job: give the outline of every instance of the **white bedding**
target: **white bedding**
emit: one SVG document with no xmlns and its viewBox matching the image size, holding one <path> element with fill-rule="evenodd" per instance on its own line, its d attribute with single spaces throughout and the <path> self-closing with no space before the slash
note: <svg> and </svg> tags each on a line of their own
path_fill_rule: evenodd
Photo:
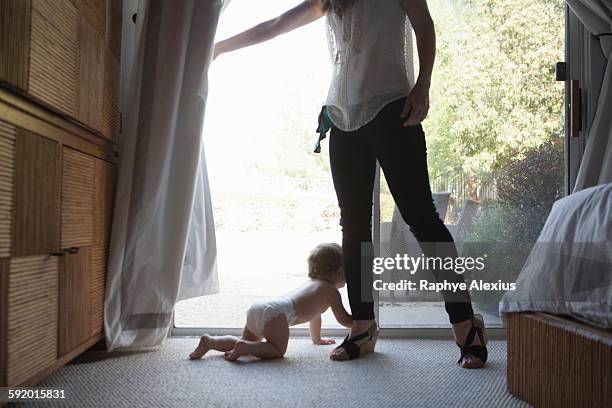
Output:
<svg viewBox="0 0 612 408">
<path fill-rule="evenodd" d="M 500 302 L 500 313 L 506 313 L 524 311 L 540 311 L 558 314 L 566 314 L 591 324 L 605 328 L 612 328 L 612 183 L 580 191 L 557 201 L 554 205 L 535 246 L 524 266 L 517 280 L 516 290 L 507 292 Z"/>
</svg>

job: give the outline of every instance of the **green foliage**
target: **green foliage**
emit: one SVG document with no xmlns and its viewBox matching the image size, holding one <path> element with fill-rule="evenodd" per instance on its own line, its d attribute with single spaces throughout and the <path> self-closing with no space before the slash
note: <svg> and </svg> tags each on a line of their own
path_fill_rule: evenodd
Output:
<svg viewBox="0 0 612 408">
<path fill-rule="evenodd" d="M 427 134 L 430 174 L 434 176 L 458 169 L 475 177 L 477 183 L 483 173 L 494 173 L 497 177 L 501 202 L 483 209 L 476 219 L 470 241 L 501 242 L 508 240 L 534 240 L 553 202 L 559 196 L 563 173 L 562 147 L 559 143 L 563 134 L 563 86 L 554 81 L 553 65 L 564 57 L 564 0 L 428 0 L 437 28 L 438 51 L 431 92 L 431 112 L 424 124 Z M 337 223 L 337 205 L 332 191 L 318 196 L 291 187 L 296 180 L 313 180 L 317 185 L 329 179 L 328 144 L 326 140 L 323 154 L 313 154 L 316 122 L 320 107 L 321 91 L 317 85 L 324 81 L 323 70 L 317 65 L 300 71 L 299 80 L 275 84 L 291 96 L 269 108 L 269 127 L 260 143 L 271 146 L 260 160 L 255 160 L 247 166 L 252 173 L 263 175 L 270 186 L 284 192 L 272 198 L 267 191 L 258 191 L 264 198 L 233 197 L 241 217 L 219 216 L 219 221 L 239 229 L 264 229 L 268 226 L 299 225 L 300 230 L 320 230 Z M 391 221 L 394 203 L 384 181 L 381 188 L 381 219 Z M 250 201 L 249 211 L 240 210 Z"/>
<path fill-rule="evenodd" d="M 499 177 L 497 189 L 499 202 L 507 208 L 507 219 L 512 228 L 512 239 L 517 242 L 535 242 L 553 204 L 558 199 L 564 194 L 562 189 L 564 172 L 563 145 L 560 140 L 551 141 L 529 150 L 522 155 L 514 154 L 500 170 L 503 177 Z"/>
<path fill-rule="evenodd" d="M 559 141 L 550 141 L 520 154 L 507 158 L 503 167 L 498 170 L 500 174 L 497 180 L 498 201 L 481 209 L 475 219 L 472 229 L 465 240 L 473 242 L 500 242 L 531 243 L 536 241 L 543 225 L 554 202 L 563 196 L 562 190 L 564 170 L 563 165 L 563 144 Z"/>
<path fill-rule="evenodd" d="M 475 219 L 472 227 L 470 231 L 466 236 L 465 241 L 474 242 L 509 242 L 512 238 L 511 226 L 508 221 L 508 208 L 496 203 L 483 208 L 479 212 Z"/>
<path fill-rule="evenodd" d="M 425 126 L 427 130 L 431 173 L 438 174 L 459 167 L 474 173 L 487 172 L 502 167 L 510 151 L 525 151 L 562 134 L 563 126 L 563 87 L 554 81 L 553 64 L 563 58 L 564 40 L 563 0 L 432 0 L 430 5 L 437 28 L 438 44 L 438 56 L 432 84 L 432 110 Z"/>
</svg>

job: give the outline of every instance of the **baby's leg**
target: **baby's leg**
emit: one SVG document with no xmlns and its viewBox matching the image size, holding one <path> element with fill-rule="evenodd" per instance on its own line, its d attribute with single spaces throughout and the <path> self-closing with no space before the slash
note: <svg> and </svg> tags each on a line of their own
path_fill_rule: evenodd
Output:
<svg viewBox="0 0 612 408">
<path fill-rule="evenodd" d="M 198 359 L 204 356 L 209 350 L 215 350 L 225 352 L 233 349 L 236 343 L 239 339 L 233 336 L 210 336 L 206 334 L 201 337 L 200 342 L 196 350 L 189 355 L 189 359 Z M 248 328 L 244 327 L 242 334 L 242 339 L 250 341 L 258 341 L 261 339 L 251 332 Z"/>
<path fill-rule="evenodd" d="M 238 340 L 232 350 L 226 352 L 225 356 L 228 361 L 234 361 L 243 355 L 252 355 L 264 359 L 273 359 L 283 357 L 287 348 L 289 336 L 289 327 L 285 314 L 281 314 L 271 320 L 265 325 L 264 332 L 265 342 L 250 341 L 245 339 Z"/>
<path fill-rule="evenodd" d="M 238 340 L 238 338 L 234 336 L 211 336 L 204 334 L 201 338 L 198 346 L 189 356 L 190 359 L 198 359 L 203 357 L 207 352 L 211 350 L 215 350 L 224 352 L 233 349 L 235 345 Z"/>
<path fill-rule="evenodd" d="M 243 329 L 241 338 L 244 340 L 256 342 L 254 341 L 260 341 L 261 339 L 262 338 L 258 336 L 253 333 L 245 326 Z"/>
</svg>

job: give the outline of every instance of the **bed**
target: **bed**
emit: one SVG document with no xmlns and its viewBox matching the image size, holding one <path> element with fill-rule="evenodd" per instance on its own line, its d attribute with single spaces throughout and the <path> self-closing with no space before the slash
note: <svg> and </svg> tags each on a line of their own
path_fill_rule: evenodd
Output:
<svg viewBox="0 0 612 408">
<path fill-rule="evenodd" d="M 500 303 L 500 311 L 506 318 L 508 334 L 508 390 L 531 405 L 557 407 L 569 406 L 612 407 L 612 183 L 577 192 L 556 202 L 537 241 L 516 282 L 516 290 L 506 293 Z"/>
</svg>

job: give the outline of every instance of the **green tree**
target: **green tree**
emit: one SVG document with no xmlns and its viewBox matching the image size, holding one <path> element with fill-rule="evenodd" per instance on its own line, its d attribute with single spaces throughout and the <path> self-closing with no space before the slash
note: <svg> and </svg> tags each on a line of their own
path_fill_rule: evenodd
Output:
<svg viewBox="0 0 612 408">
<path fill-rule="evenodd" d="M 431 172 L 437 174 L 459 167 L 468 172 L 488 172 L 502 166 L 510 153 L 519 154 L 560 136 L 563 129 L 563 87 L 554 81 L 553 68 L 554 62 L 563 58 L 564 26 L 563 0 L 432 0 L 430 6 L 437 26 L 438 44 L 438 57 L 432 85 L 432 108 L 429 120 L 425 122 L 428 137 Z"/>
</svg>

